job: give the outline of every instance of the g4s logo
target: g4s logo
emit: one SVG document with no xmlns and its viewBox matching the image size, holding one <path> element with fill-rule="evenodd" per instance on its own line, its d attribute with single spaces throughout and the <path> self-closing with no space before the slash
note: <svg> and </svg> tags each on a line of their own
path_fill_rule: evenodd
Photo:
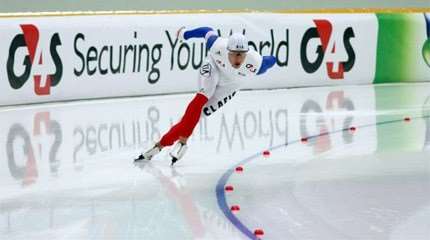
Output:
<svg viewBox="0 0 430 240">
<path fill-rule="evenodd" d="M 301 62 L 304 69 L 307 73 L 314 73 L 320 68 L 327 55 L 336 55 L 340 51 L 339 47 L 336 48 L 336 43 L 341 39 L 332 39 L 333 28 L 331 23 L 327 20 L 321 19 L 313 20 L 316 26 L 308 29 L 304 34 L 301 43 Z M 335 62 L 331 60 L 326 60 L 326 64 L 327 74 L 330 79 L 336 80 L 344 78 L 344 73 L 350 71 L 354 65 L 356 57 L 354 50 L 351 43 L 351 38 L 355 38 L 355 35 L 352 27 L 347 27 L 344 31 L 342 40 L 347 56 L 346 61 Z M 313 62 L 308 59 L 307 52 L 309 42 L 313 39 L 319 39 L 320 43 L 315 52 L 317 57 Z M 338 47 L 340 44 L 337 44 Z"/>
<path fill-rule="evenodd" d="M 57 47 L 61 45 L 61 41 L 58 33 L 54 33 L 51 37 L 48 46 L 39 46 L 42 44 L 48 44 L 47 40 L 40 41 L 41 37 L 38 29 L 35 25 L 29 24 L 20 25 L 22 32 L 14 37 L 9 48 L 9 51 L 7 63 L 7 72 L 10 85 L 13 89 L 20 89 L 29 79 L 32 74 L 34 82 L 34 92 L 38 95 L 50 95 L 50 87 L 54 87 L 60 82 L 63 72 L 63 67 L 61 59 L 58 53 Z M 49 47 L 49 54 L 55 66 L 55 73 L 47 69 L 47 59 L 46 54 Z M 23 73 L 19 74 L 15 68 L 15 63 L 23 65 L 24 69 Z M 22 50 L 23 47 L 26 51 L 26 54 L 23 59 L 16 59 L 22 55 L 16 53 Z"/>
</svg>

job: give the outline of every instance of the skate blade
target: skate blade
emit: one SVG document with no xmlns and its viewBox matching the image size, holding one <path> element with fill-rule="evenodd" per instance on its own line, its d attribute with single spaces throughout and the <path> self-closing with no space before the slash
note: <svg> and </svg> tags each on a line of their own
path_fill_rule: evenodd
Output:
<svg viewBox="0 0 430 240">
<path fill-rule="evenodd" d="M 171 165 L 172 166 L 180 159 L 177 158 L 172 156 Z"/>
<path fill-rule="evenodd" d="M 142 156 L 144 155 L 142 155 L 138 156 L 138 157 L 134 159 L 134 163 L 136 164 L 137 163 L 143 162 L 147 162 L 151 160 L 152 159 L 146 159 Z"/>
<path fill-rule="evenodd" d="M 142 169 L 146 166 L 149 166 L 151 162 L 150 160 L 144 159 L 135 159 L 134 161 L 134 165 L 139 168 Z"/>
</svg>

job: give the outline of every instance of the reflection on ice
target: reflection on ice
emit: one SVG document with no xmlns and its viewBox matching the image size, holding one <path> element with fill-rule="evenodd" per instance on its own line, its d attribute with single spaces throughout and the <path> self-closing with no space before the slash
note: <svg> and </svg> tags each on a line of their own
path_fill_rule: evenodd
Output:
<svg viewBox="0 0 430 240">
<path fill-rule="evenodd" d="M 402 85 L 333 87 L 264 91 L 241 92 L 228 104 L 208 118 L 203 118 L 191 139 L 187 156 L 174 168 L 170 168 L 166 153 L 159 155 L 148 165 L 141 169 L 134 166 L 131 160 L 141 151 L 151 145 L 180 117 L 191 95 L 164 96 L 23 106 L 15 108 L 0 108 L 0 123 L 2 127 L 0 138 L 0 237 L 7 239 L 100 239 L 104 238 L 125 239 L 238 239 L 245 238 L 218 208 L 215 187 L 221 175 L 241 160 L 256 153 L 279 146 L 268 158 L 259 158 L 248 163 L 243 174 L 229 179 L 236 189 L 226 196 L 228 203 L 241 203 L 241 210 L 237 217 L 248 227 L 266 227 L 267 239 L 292 238 L 349 239 L 377 239 L 384 238 L 401 239 L 403 235 L 425 240 L 426 235 L 424 219 L 429 217 L 430 181 L 430 99 L 430 84 Z M 409 123 L 402 121 L 405 116 L 412 117 Z M 300 138 L 308 138 L 307 143 L 300 143 Z M 352 127 L 356 127 L 356 131 L 347 131 Z"/>
</svg>

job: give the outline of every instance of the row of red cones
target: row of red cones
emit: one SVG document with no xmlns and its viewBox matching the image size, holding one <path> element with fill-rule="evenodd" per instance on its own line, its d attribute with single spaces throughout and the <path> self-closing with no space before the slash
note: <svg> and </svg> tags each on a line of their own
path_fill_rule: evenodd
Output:
<svg viewBox="0 0 430 240">
<path fill-rule="evenodd" d="M 254 234 L 257 238 L 261 238 L 264 234 L 264 230 L 259 228 L 258 228 L 254 230 Z M 230 208 L 230 209 L 232 213 L 236 213 L 240 211 L 240 206 L 238 205 L 232 205 Z M 234 187 L 231 185 L 227 185 L 226 184 L 225 189 L 226 192 L 230 192 L 234 191 Z M 245 169 L 241 166 L 237 166 L 234 170 L 238 173 L 242 173 L 244 170 Z M 267 150 L 263 152 L 263 156 L 267 157 L 270 156 L 270 151 L 267 151 Z"/>
</svg>

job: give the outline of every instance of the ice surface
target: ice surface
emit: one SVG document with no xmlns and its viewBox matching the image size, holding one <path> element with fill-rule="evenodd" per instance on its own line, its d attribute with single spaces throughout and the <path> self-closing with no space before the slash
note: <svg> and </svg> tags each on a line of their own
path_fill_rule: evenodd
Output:
<svg viewBox="0 0 430 240">
<path fill-rule="evenodd" d="M 204 118 L 196 128 L 186 156 L 171 169 L 166 149 L 150 163 L 139 169 L 131 163 L 135 156 L 152 145 L 180 117 L 192 95 L 179 95 L 73 102 L 0 108 L 0 239 L 252 239 L 254 230 L 261 227 L 265 231 L 264 239 L 430 239 L 430 84 L 331 87 L 264 91 L 242 91 L 210 118 Z M 241 210 L 233 215 L 229 209 L 231 205 L 239 205 Z M 224 185 L 233 185 L 234 191 L 224 192 Z M 245 171 L 235 173 L 234 168 L 240 165 Z M 264 150 L 270 150 L 270 157 L 261 156 Z M 410 117 L 412 121 L 404 121 L 404 117 Z"/>
</svg>

